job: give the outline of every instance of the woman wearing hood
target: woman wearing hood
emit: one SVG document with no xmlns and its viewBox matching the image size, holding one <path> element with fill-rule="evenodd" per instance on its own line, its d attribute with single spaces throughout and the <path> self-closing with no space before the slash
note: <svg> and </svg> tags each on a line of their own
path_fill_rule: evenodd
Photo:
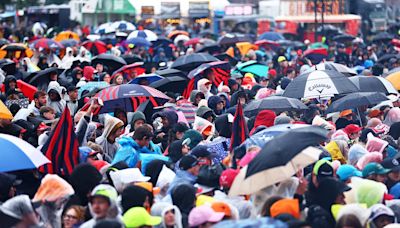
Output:
<svg viewBox="0 0 400 228">
<path fill-rule="evenodd" d="M 210 96 L 208 100 L 208 107 L 212 109 L 216 115 L 220 115 L 224 113 L 225 112 L 224 107 L 224 103 L 221 97 L 219 96 Z"/>
<path fill-rule="evenodd" d="M 73 53 L 73 49 L 71 47 L 67 47 L 66 49 L 66 53 L 64 57 L 62 59 L 62 63 L 60 67 L 63 69 L 70 69 L 75 58 L 74 59 Z"/>
<path fill-rule="evenodd" d="M 180 211 L 178 207 L 169 203 L 165 202 L 160 202 L 155 204 L 154 204 L 151 209 L 151 215 L 155 216 L 159 216 L 162 217 L 162 221 L 160 225 L 154 226 L 154 228 L 182 228 L 182 216 Z"/>
<path fill-rule="evenodd" d="M 210 92 L 211 90 L 212 82 L 209 80 L 205 78 L 201 79 L 197 82 L 197 89 L 205 95 L 205 100 L 214 95 Z"/>
<path fill-rule="evenodd" d="M 204 93 L 198 90 L 193 90 L 190 95 L 189 101 L 195 106 L 198 106 L 199 102 L 203 99 L 205 99 L 205 97 Z"/>
<path fill-rule="evenodd" d="M 62 112 L 63 112 L 66 105 L 66 101 L 63 99 L 62 100 L 63 95 L 62 92 L 62 88 L 57 81 L 53 81 L 51 82 L 50 82 L 47 89 L 48 97 L 47 105 L 55 110 L 56 114 L 56 116 L 61 116 Z"/>
<path fill-rule="evenodd" d="M 116 141 L 117 138 L 122 134 L 124 125 L 122 121 L 119 119 L 115 117 L 109 116 L 111 115 L 107 115 L 105 116 L 104 125 L 104 129 L 102 134 L 100 137 L 96 138 L 96 144 L 99 144 L 103 149 L 104 153 L 108 156 L 113 159 L 119 147 L 119 145 Z"/>
<path fill-rule="evenodd" d="M 101 184 L 94 188 L 90 195 L 89 206 L 90 211 L 93 217 L 92 219 L 86 222 L 79 227 L 84 228 L 89 228 L 93 227 L 99 221 L 107 219 L 112 219 L 120 221 L 122 226 L 122 221 L 119 210 L 117 204 L 118 193 L 111 185 Z"/>
</svg>

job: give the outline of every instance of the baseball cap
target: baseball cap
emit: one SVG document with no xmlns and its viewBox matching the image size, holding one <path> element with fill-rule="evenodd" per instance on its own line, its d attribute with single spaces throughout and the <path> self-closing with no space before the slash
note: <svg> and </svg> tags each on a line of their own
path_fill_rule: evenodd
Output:
<svg viewBox="0 0 400 228">
<path fill-rule="evenodd" d="M 325 159 L 321 159 L 315 163 L 313 170 L 313 172 L 317 177 L 318 180 L 320 180 L 323 178 L 329 177 L 333 177 L 334 172 L 333 167 L 331 162 Z"/>
<path fill-rule="evenodd" d="M 364 178 L 369 176 L 373 174 L 384 175 L 382 174 L 386 174 L 391 171 L 389 170 L 391 169 L 385 169 L 381 164 L 374 162 L 370 162 L 372 163 L 367 164 L 362 171 L 363 176 Z"/>
<path fill-rule="evenodd" d="M 198 145 L 192 149 L 190 153 L 192 155 L 198 158 L 205 157 L 210 157 L 211 154 L 210 151 L 209 151 L 207 146 L 202 145 Z"/>
<path fill-rule="evenodd" d="M 357 170 L 354 166 L 346 164 L 344 164 L 339 167 L 336 172 L 337 175 L 341 181 L 345 182 L 350 179 L 350 178 L 355 176 L 357 177 L 361 177 L 363 176 L 361 171 Z"/>
<path fill-rule="evenodd" d="M 238 174 L 239 174 L 240 170 L 236 169 L 229 168 L 229 169 L 224 170 L 221 174 L 219 181 L 221 187 L 226 188 L 230 188 L 232 185 L 234 180 Z"/>
<path fill-rule="evenodd" d="M 389 169 L 392 171 L 400 171 L 400 161 L 399 163 L 400 156 L 397 156 L 393 158 L 387 158 L 382 161 L 382 163 L 381 163 L 384 168 Z"/>
<path fill-rule="evenodd" d="M 75 86 L 70 86 L 67 88 L 67 92 L 69 92 L 79 89 Z"/>
<path fill-rule="evenodd" d="M 187 170 L 194 167 L 198 164 L 198 161 L 196 157 L 192 155 L 187 155 L 182 157 L 179 163 L 179 168 L 183 170 Z"/>
<path fill-rule="evenodd" d="M 352 114 L 352 110 L 350 109 L 346 109 L 348 110 L 344 110 L 339 113 L 339 117 L 342 117 Z"/>
<path fill-rule="evenodd" d="M 189 219 L 188 217 L 190 227 L 193 227 L 198 226 L 207 222 L 210 222 L 215 223 L 221 221 L 225 215 L 225 213 L 221 212 L 216 212 L 210 207 L 206 205 L 204 205 L 197 207 L 193 208 L 189 214 Z"/>
<path fill-rule="evenodd" d="M 370 209 L 371 213 L 370 218 L 372 220 L 374 220 L 380 216 L 385 215 L 393 218 L 393 220 L 395 215 L 393 211 L 393 210 L 386 206 L 382 204 L 374 204 Z"/>
<path fill-rule="evenodd" d="M 296 218 L 296 219 L 300 219 L 301 215 L 300 212 L 300 208 L 298 199 L 282 199 L 272 204 L 272 205 L 270 209 L 271 217 L 277 217 L 278 215 L 285 214 L 289 214 Z"/>
<path fill-rule="evenodd" d="M 7 190 L 7 195 L 10 187 L 20 185 L 22 182 L 22 180 L 18 180 L 16 175 L 5 173 L 0 172 L 0 193 L 3 189 Z M 9 187 L 8 189 L 6 188 Z"/>
<path fill-rule="evenodd" d="M 344 129 L 344 130 L 347 134 L 351 134 L 356 133 L 362 130 L 362 127 L 357 126 L 359 125 L 354 124 L 351 124 L 347 125 Z"/>
<path fill-rule="evenodd" d="M 286 61 L 286 57 L 282 56 L 279 56 L 277 60 L 278 63 L 285 61 Z"/>
<path fill-rule="evenodd" d="M 122 219 L 124 224 L 127 228 L 131 228 L 145 226 L 154 226 L 160 224 L 162 221 L 161 217 L 157 216 L 152 216 L 147 212 L 145 208 L 141 207 L 134 207 L 130 209 L 124 214 Z"/>
</svg>

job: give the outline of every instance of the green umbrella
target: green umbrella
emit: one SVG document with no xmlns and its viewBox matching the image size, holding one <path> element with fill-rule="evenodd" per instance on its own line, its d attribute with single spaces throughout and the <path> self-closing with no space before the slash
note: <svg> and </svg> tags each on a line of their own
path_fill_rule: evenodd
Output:
<svg viewBox="0 0 400 228">
<path fill-rule="evenodd" d="M 245 73 L 251 73 L 257 76 L 262 77 L 267 77 L 268 75 L 268 66 L 262 64 L 257 62 L 258 61 L 251 60 L 253 61 L 249 61 L 237 65 L 235 70 L 236 72 Z"/>
<path fill-rule="evenodd" d="M 320 42 L 317 42 L 312 44 L 308 47 L 311 49 L 318 49 L 323 48 L 328 50 L 329 46 L 328 48 L 328 45 L 325 44 Z"/>
</svg>

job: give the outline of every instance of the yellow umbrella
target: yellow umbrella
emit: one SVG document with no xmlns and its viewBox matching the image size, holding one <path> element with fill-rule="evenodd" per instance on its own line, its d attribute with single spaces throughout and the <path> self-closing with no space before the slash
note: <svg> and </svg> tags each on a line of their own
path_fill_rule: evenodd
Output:
<svg viewBox="0 0 400 228">
<path fill-rule="evenodd" d="M 0 48 L 0 59 L 5 58 L 6 58 L 8 53 L 13 53 L 13 58 L 29 57 L 29 58 L 33 55 L 33 51 L 24 44 L 20 43 L 11 43 L 6 45 L 5 45 Z"/>
<path fill-rule="evenodd" d="M 240 43 L 236 43 L 236 45 L 240 52 L 242 56 L 248 53 L 250 49 L 254 50 L 258 50 L 258 46 L 255 45 L 250 43 L 251 42 L 238 42 Z"/>
<path fill-rule="evenodd" d="M 72 39 L 76 39 L 74 40 L 80 41 L 79 36 L 77 33 L 70 31 L 62 31 L 64 32 L 60 32 L 54 39 L 55 41 L 59 42 L 63 40 Z"/>
<path fill-rule="evenodd" d="M 395 72 L 387 76 L 386 79 L 398 90 L 400 90 L 400 71 L 396 72 Z"/>
<path fill-rule="evenodd" d="M 13 119 L 13 115 L 12 114 L 3 102 L 0 99 L 0 119 L 7 119 L 11 120 Z"/>
</svg>

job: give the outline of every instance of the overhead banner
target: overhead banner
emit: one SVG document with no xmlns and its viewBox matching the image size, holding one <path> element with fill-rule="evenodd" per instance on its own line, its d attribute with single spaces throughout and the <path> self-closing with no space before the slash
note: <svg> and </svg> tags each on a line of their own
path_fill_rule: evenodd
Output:
<svg viewBox="0 0 400 228">
<path fill-rule="evenodd" d="M 164 19 L 171 18 L 180 18 L 181 14 L 180 13 L 180 3 L 178 2 L 162 2 L 161 5 L 161 15 L 160 13 L 161 18 L 166 18 Z"/>
<path fill-rule="evenodd" d="M 204 18 L 209 17 L 209 3 L 207 2 L 189 2 L 189 17 L 194 18 Z"/>
</svg>

